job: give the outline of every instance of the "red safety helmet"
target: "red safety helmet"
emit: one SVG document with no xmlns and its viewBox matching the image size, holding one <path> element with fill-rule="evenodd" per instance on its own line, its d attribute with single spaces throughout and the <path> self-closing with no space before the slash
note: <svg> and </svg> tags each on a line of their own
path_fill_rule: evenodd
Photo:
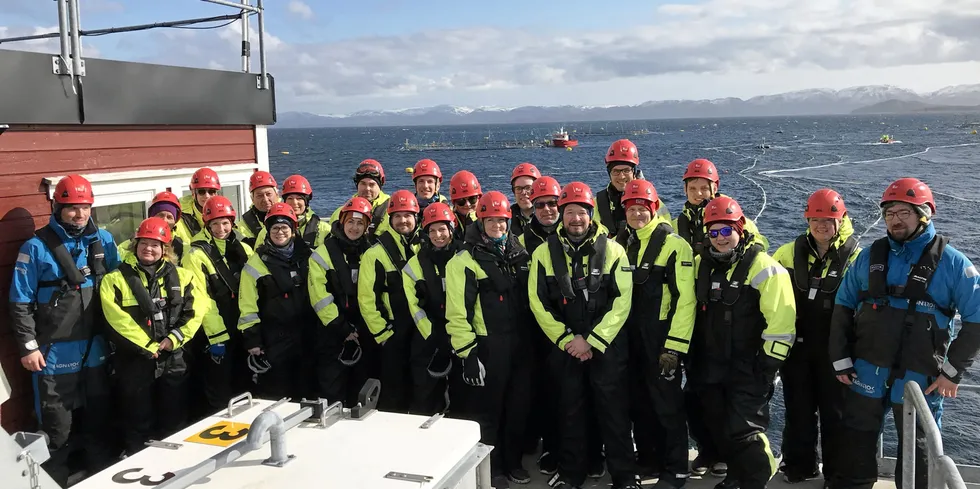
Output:
<svg viewBox="0 0 980 489">
<path fill-rule="evenodd" d="M 642 205 L 654 212 L 659 206 L 659 198 L 656 190 L 654 186 L 650 181 L 636 179 L 638 180 L 633 180 L 626 184 L 621 201 L 623 207 L 628 209 L 632 205 Z"/>
<path fill-rule="evenodd" d="M 498 191 L 489 191 L 480 198 L 477 206 L 476 215 L 478 219 L 489 218 L 505 218 L 510 219 L 512 215 L 509 202 L 504 194 Z"/>
<path fill-rule="evenodd" d="M 703 178 L 715 183 L 717 185 L 720 181 L 717 169 L 713 163 L 710 160 L 699 158 L 690 162 L 682 178 L 685 181 L 694 178 Z"/>
<path fill-rule="evenodd" d="M 298 222 L 297 217 L 291 206 L 282 202 L 277 202 L 272 205 L 265 218 L 266 227 L 268 228 L 268 221 L 274 217 L 284 217 L 292 221 L 294 229 Z"/>
<path fill-rule="evenodd" d="M 524 162 L 517 165 L 513 170 L 510 180 L 511 184 L 519 177 L 529 177 L 536 180 L 536 179 L 541 178 L 541 174 L 537 168 L 532 164 L 528 162 Z"/>
<path fill-rule="evenodd" d="M 577 204 L 591 208 L 595 207 L 594 196 L 589 186 L 581 182 L 573 182 L 566 185 L 562 190 L 558 203 L 560 208 L 568 204 Z"/>
<path fill-rule="evenodd" d="M 268 187 L 278 187 L 277 183 L 271 173 L 263 171 L 256 171 L 250 176 L 249 185 L 249 192 L 253 191 L 259 188 Z"/>
<path fill-rule="evenodd" d="M 635 166 L 639 166 L 639 160 L 638 151 L 636 145 L 627 139 L 620 139 L 611 144 L 605 156 L 605 162 L 607 166 L 613 166 L 617 164 L 629 164 Z"/>
<path fill-rule="evenodd" d="M 360 163 L 355 172 L 353 180 L 356 185 L 361 180 L 365 178 L 374 178 L 378 180 L 380 186 L 384 186 L 385 182 L 385 174 L 382 165 L 377 160 L 371 159 L 365 159 Z"/>
<path fill-rule="evenodd" d="M 424 229 L 431 224 L 439 222 L 445 222 L 449 225 L 450 229 L 454 229 L 456 222 L 455 214 L 448 205 L 442 202 L 437 202 L 429 205 L 424 209 L 423 213 L 422 228 Z"/>
<path fill-rule="evenodd" d="M 708 225 L 715 222 L 744 222 L 744 215 L 740 206 L 735 200 L 730 197 L 724 196 L 713 198 L 707 205 L 704 215 L 704 224 Z"/>
<path fill-rule="evenodd" d="M 358 196 L 355 196 L 348 200 L 342 207 L 339 215 L 342 219 L 345 213 L 354 212 L 362 214 L 370 220 L 372 213 L 372 205 L 368 200 Z"/>
<path fill-rule="evenodd" d="M 411 191 L 402 189 L 395 192 L 390 196 L 389 204 L 387 210 L 387 214 L 391 215 L 397 212 L 411 212 L 416 214 L 420 212 L 420 208 L 416 196 Z"/>
<path fill-rule="evenodd" d="M 428 159 L 421 159 L 415 165 L 413 171 L 413 182 L 418 178 L 424 176 L 429 176 L 434 177 L 441 182 L 442 178 L 442 173 L 440 168 L 434 160 Z"/>
<path fill-rule="evenodd" d="M 468 171 L 464 170 L 454 174 L 450 181 L 450 188 L 451 200 L 455 200 L 469 197 L 482 195 L 482 189 L 479 182 L 474 174 Z"/>
<path fill-rule="evenodd" d="M 178 214 L 174 217 L 175 221 L 180 219 L 182 211 L 182 207 L 179 199 L 176 194 L 169 191 L 163 191 L 156 194 L 151 202 L 150 208 L 151 208 L 158 203 L 163 202 L 172 204 L 177 208 Z"/>
<path fill-rule="evenodd" d="M 194 172 L 191 179 L 190 190 L 205 189 L 221 190 L 221 186 L 218 174 L 213 170 L 209 168 L 201 168 Z"/>
<path fill-rule="evenodd" d="M 150 217 L 141 222 L 136 232 L 135 239 L 151 239 L 159 241 L 165 244 L 171 243 L 172 237 L 172 232 L 169 223 L 163 219 L 158 217 Z"/>
<path fill-rule="evenodd" d="M 288 177 L 284 182 L 281 194 L 284 197 L 290 194 L 299 194 L 307 196 L 308 198 L 312 198 L 313 193 L 312 188 L 308 180 L 304 177 L 300 175 L 293 175 Z"/>
<path fill-rule="evenodd" d="M 936 212 L 936 207 L 933 195 L 930 188 L 926 184 L 919 180 L 914 178 L 902 178 L 892 183 L 885 191 L 882 197 L 880 205 L 883 207 L 887 202 L 903 202 L 918 206 L 925 204 L 929 206 L 934 215 Z"/>
<path fill-rule="evenodd" d="M 59 180 L 55 187 L 54 196 L 55 203 L 68 205 L 75 204 L 87 204 L 92 205 L 94 202 L 94 196 L 91 184 L 88 180 L 81 176 L 76 174 L 72 174 L 66 176 Z"/>
<path fill-rule="evenodd" d="M 202 210 L 202 218 L 205 223 L 208 223 L 212 220 L 225 217 L 230 218 L 233 224 L 236 217 L 236 212 L 231 202 L 227 197 L 218 195 L 213 197 L 207 201 Z"/>
<path fill-rule="evenodd" d="M 557 180 L 549 176 L 544 176 L 534 181 L 532 185 L 532 192 L 530 198 L 532 201 L 540 197 L 548 196 L 558 198 L 561 193 L 561 187 Z"/>
<path fill-rule="evenodd" d="M 837 191 L 827 188 L 823 188 L 815 192 L 808 198 L 804 214 L 804 218 L 825 218 L 840 219 L 846 214 L 846 208 L 843 200 Z"/>
</svg>

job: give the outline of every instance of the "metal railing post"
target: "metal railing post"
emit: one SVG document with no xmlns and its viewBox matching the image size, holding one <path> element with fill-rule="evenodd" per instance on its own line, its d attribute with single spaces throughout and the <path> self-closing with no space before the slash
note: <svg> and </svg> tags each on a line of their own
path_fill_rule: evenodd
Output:
<svg viewBox="0 0 980 489">
<path fill-rule="evenodd" d="M 260 68 L 260 73 L 259 88 L 266 91 L 269 87 L 268 83 L 266 54 L 265 43 L 265 23 L 264 0 L 257 0 L 257 7 L 259 46 Z"/>
<path fill-rule="evenodd" d="M 921 428 L 925 438 L 925 451 L 928 464 L 927 485 L 929 489 L 966 489 L 961 475 L 952 460 L 944 454 L 941 434 L 932 412 L 919 385 L 914 382 L 905 382 L 903 396 L 903 424 L 901 461 L 903 473 L 902 480 L 902 489 L 915 489 L 915 459 L 917 422 L 921 423 Z"/>
<path fill-rule="evenodd" d="M 68 61 L 71 57 L 69 34 L 70 29 L 69 25 L 68 0 L 56 0 L 58 13 L 59 25 L 60 53 L 59 65 L 61 68 L 61 74 L 70 74 L 70 67 Z"/>
<path fill-rule="evenodd" d="M 902 437 L 903 449 L 901 455 L 902 478 L 901 483 L 903 489 L 915 489 L 915 472 L 916 422 L 917 411 L 915 402 L 909 402 L 907 397 L 903 407 L 903 414 L 902 427 L 903 425 Z M 908 395 L 908 388 L 906 388 L 906 395 Z"/>
<path fill-rule="evenodd" d="M 241 27 L 242 31 L 241 35 L 242 41 L 242 50 L 241 54 L 242 58 L 242 72 L 247 73 L 251 70 L 250 55 L 251 51 L 250 42 L 250 38 L 249 17 L 250 11 L 245 8 L 249 6 L 249 0 L 241 0 L 243 7 L 241 13 Z"/>
</svg>

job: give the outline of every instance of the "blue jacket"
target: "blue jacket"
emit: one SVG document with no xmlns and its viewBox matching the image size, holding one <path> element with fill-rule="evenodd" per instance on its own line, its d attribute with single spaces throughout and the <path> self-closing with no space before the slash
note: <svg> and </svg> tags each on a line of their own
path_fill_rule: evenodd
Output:
<svg viewBox="0 0 980 489">
<path fill-rule="evenodd" d="M 871 247 L 864 248 L 845 274 L 835 300 L 836 305 L 831 328 L 830 355 L 837 372 L 853 367 L 853 361 L 859 359 L 884 367 L 902 367 L 928 375 L 938 375 L 940 368 L 944 376 L 958 382 L 962 374 L 971 364 L 980 347 L 980 272 L 959 250 L 947 245 L 927 289 L 935 304 L 918 302 L 914 322 L 909 326 L 904 319 L 909 305 L 907 299 L 891 295 L 877 304 L 862 299 L 861 292 L 868 290 Z M 911 241 L 900 243 L 888 238 L 890 249 L 887 264 L 887 286 L 904 286 L 913 267 L 937 233 L 931 221 L 922 234 Z M 959 310 L 961 322 L 957 323 L 938 309 Z M 936 363 L 932 369 L 923 366 L 925 355 L 933 357 Z M 902 358 L 887 358 L 900 351 Z"/>
<path fill-rule="evenodd" d="M 100 302 L 92 300 L 97 292 L 93 287 L 93 277 L 89 275 L 77 291 L 68 290 L 53 283 L 65 277 L 52 252 L 39 237 L 33 236 L 21 246 L 15 264 L 9 295 L 10 308 L 14 332 L 21 355 L 37 350 L 41 345 L 62 341 L 86 339 L 92 335 L 92 313 L 100 309 Z M 67 250 L 74 258 L 79 269 L 89 264 L 88 250 L 91 243 L 98 238 L 103 242 L 107 272 L 116 269 L 119 265 L 117 247 L 111 234 L 107 231 L 98 228 L 91 219 L 82 235 L 77 238 L 69 237 L 62 225 L 52 215 L 49 225 L 62 240 Z M 83 312 L 83 304 L 88 306 Z"/>
</svg>

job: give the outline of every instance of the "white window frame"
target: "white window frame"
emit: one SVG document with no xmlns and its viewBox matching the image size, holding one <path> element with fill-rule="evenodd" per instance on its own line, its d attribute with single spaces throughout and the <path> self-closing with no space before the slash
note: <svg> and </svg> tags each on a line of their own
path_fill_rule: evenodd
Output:
<svg viewBox="0 0 980 489">
<path fill-rule="evenodd" d="M 99 207 L 130 203 L 143 202 L 148 208 L 154 196 L 158 193 L 169 189 L 179 197 L 189 189 L 190 177 L 200 168 L 180 168 L 124 171 L 82 174 L 92 185 L 95 198 L 94 206 Z M 235 202 L 240 214 L 251 206 L 248 184 L 251 175 L 257 170 L 268 171 L 269 167 L 267 135 L 266 126 L 255 126 L 255 144 L 257 161 L 219 165 L 207 165 L 218 173 L 222 186 L 240 186 L 239 202 Z M 53 200 L 55 185 L 66 175 L 47 176 L 42 180 L 46 184 L 48 200 Z"/>
</svg>

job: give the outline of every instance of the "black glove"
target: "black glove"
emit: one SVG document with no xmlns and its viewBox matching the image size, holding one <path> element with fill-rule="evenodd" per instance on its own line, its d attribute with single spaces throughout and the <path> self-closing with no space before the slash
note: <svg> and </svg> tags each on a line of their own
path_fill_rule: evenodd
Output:
<svg viewBox="0 0 980 489">
<path fill-rule="evenodd" d="M 680 353 L 669 349 L 664 349 L 659 357 L 660 376 L 669 381 L 674 379 L 680 364 Z"/>
<path fill-rule="evenodd" d="M 468 356 L 463 359 L 464 368 L 463 377 L 464 382 L 468 385 L 481 387 L 485 385 L 484 381 L 486 373 L 484 366 L 478 357 L 475 350 L 471 350 Z"/>
</svg>

